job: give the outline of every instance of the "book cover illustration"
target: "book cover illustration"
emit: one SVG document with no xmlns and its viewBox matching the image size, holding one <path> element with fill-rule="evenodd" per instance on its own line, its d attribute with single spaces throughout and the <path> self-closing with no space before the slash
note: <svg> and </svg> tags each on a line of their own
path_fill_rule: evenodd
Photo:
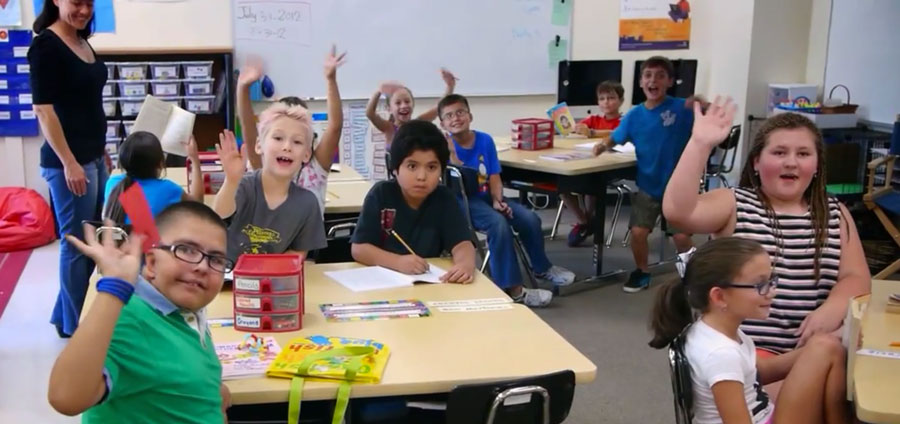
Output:
<svg viewBox="0 0 900 424">
<path fill-rule="evenodd" d="M 362 365 L 357 372 L 353 382 L 378 383 L 380 380 L 390 354 L 389 346 L 371 339 L 364 339 L 315 335 L 292 340 L 279 354 L 271 364 L 265 374 L 270 377 L 291 378 L 295 376 L 300 366 L 308 356 L 322 352 L 344 348 L 361 347 L 370 347 L 374 349 L 371 353 L 362 358 Z M 322 381 L 345 380 L 345 364 L 357 358 L 346 356 L 332 356 L 316 360 L 304 375 Z"/>
</svg>

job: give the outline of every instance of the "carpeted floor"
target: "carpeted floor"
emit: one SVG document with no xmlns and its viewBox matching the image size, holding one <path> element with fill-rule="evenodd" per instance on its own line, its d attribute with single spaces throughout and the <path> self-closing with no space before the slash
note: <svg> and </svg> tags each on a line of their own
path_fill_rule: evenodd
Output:
<svg viewBox="0 0 900 424">
<path fill-rule="evenodd" d="M 5 253 L 0 253 L 0 317 L 2 317 L 4 311 L 14 291 L 20 276 L 26 265 L 31 254 L 32 249 Z"/>
</svg>

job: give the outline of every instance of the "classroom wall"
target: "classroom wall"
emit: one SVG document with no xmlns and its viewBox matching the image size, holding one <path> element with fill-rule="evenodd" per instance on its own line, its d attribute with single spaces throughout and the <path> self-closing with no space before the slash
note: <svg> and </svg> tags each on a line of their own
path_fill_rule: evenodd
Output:
<svg viewBox="0 0 900 424">
<path fill-rule="evenodd" d="M 812 5 L 810 17 L 807 60 L 806 64 L 805 81 L 811 84 L 815 84 L 819 87 L 818 92 L 820 100 L 821 99 L 825 88 L 824 83 L 827 55 L 829 31 L 831 18 L 832 0 L 812 0 Z"/>
</svg>

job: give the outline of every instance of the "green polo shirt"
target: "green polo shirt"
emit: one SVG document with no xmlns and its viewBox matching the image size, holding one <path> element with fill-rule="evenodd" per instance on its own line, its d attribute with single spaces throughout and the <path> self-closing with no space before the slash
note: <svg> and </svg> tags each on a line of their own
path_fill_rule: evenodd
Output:
<svg viewBox="0 0 900 424">
<path fill-rule="evenodd" d="M 105 362 L 104 376 L 107 382 L 107 396 L 102 402 L 86 411 L 82 416 L 82 423 L 127 423 L 131 424 L 154 423 L 222 423 L 224 419 L 221 409 L 221 368 L 202 313 L 195 314 L 182 312 L 149 283 L 141 278 L 136 285 L 135 294 L 123 309 L 115 328 Z"/>
</svg>

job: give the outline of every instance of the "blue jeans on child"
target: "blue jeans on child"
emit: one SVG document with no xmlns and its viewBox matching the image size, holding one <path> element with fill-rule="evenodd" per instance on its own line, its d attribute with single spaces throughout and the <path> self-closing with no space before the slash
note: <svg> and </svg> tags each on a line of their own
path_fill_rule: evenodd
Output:
<svg viewBox="0 0 900 424">
<path fill-rule="evenodd" d="M 103 203 L 103 192 L 108 176 L 108 172 L 103 157 L 82 165 L 88 182 L 85 196 L 76 196 L 68 189 L 63 168 L 41 168 L 41 175 L 48 183 L 53 204 L 53 208 L 61 239 L 59 267 L 60 289 L 51 317 L 51 323 L 55 325 L 60 333 L 72 335 L 77 327 L 89 282 L 95 264 L 91 259 L 81 253 L 64 238 L 67 233 L 83 240 L 83 231 L 82 220 L 100 220 Z"/>
<path fill-rule="evenodd" d="M 518 234 L 531 263 L 534 272 L 539 274 L 548 271 L 552 265 L 544 250 L 544 238 L 539 217 L 535 213 L 519 203 L 505 199 L 512 211 L 512 218 L 507 218 L 498 211 L 494 209 L 489 198 L 471 195 L 468 199 L 470 213 L 474 228 L 478 231 L 487 233 L 487 239 L 490 252 L 490 263 L 491 277 L 500 288 L 509 288 L 523 283 L 518 259 L 514 245 L 513 230 Z"/>
</svg>

